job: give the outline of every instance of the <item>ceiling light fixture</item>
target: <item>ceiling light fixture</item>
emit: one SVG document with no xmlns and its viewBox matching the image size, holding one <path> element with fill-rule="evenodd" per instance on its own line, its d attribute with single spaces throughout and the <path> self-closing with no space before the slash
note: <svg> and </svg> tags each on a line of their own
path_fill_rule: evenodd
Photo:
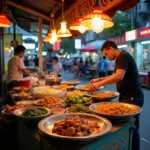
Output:
<svg viewBox="0 0 150 150">
<path fill-rule="evenodd" d="M 90 29 L 91 29 L 95 32 L 98 33 L 102 31 L 103 31 L 104 28 L 108 28 L 113 26 L 114 25 L 111 18 L 109 16 L 102 12 L 100 8 L 99 7 L 95 7 L 92 13 L 89 14 L 84 17 L 81 21 L 81 25 L 83 25 Z"/>
<path fill-rule="evenodd" d="M 71 32 L 67 29 L 67 22 L 65 20 L 64 13 L 64 9 L 63 11 L 64 7 L 64 0 L 62 0 L 62 15 L 63 21 L 59 24 L 61 24 L 61 29 L 58 30 L 57 35 L 59 37 L 68 37 L 72 36 Z"/>
</svg>

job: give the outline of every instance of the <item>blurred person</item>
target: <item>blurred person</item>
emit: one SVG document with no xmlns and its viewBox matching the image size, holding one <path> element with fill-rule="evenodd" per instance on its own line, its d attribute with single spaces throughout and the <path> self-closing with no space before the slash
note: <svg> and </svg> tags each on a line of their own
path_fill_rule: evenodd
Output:
<svg viewBox="0 0 150 150">
<path fill-rule="evenodd" d="M 102 60 L 100 59 L 98 63 L 98 65 L 99 77 L 105 77 L 107 72 L 108 63 L 106 59 L 106 55 L 105 57 L 104 55 Z"/>
<path fill-rule="evenodd" d="M 45 61 L 46 65 L 46 69 L 49 71 L 52 71 L 53 69 L 53 64 L 52 60 L 54 56 L 55 58 L 55 54 L 54 54 L 52 49 L 48 49 L 48 55 Z"/>
<path fill-rule="evenodd" d="M 77 58 L 75 58 L 72 63 L 74 74 L 76 77 L 78 74 L 79 68 Z"/>
<path fill-rule="evenodd" d="M 25 56 L 24 59 L 24 64 L 27 68 L 28 67 L 30 66 L 28 56 Z"/>
<path fill-rule="evenodd" d="M 123 51 L 119 50 L 116 44 L 117 43 L 115 43 L 111 41 L 106 41 L 102 46 L 101 50 L 110 60 L 114 60 L 116 59 L 115 69 L 114 74 L 107 77 L 94 79 L 90 81 L 91 89 L 91 90 L 95 90 L 99 88 L 101 86 L 114 83 L 116 82 L 117 90 L 120 93 L 119 100 L 121 102 L 138 105 L 138 106 L 142 107 L 144 103 L 144 95 L 141 86 L 138 71 L 136 63 L 134 59 L 131 55 L 131 54 L 124 50 Z M 140 122 L 139 124 L 140 118 L 140 114 L 134 116 L 135 120 L 135 124 L 133 132 L 132 149 L 133 150 L 140 150 L 140 136 L 139 132 Z"/>
<path fill-rule="evenodd" d="M 56 56 L 52 58 L 53 68 L 53 72 L 56 73 L 60 78 L 62 70 L 62 65 L 59 61 L 57 56 Z"/>
<path fill-rule="evenodd" d="M 68 70 L 67 69 L 67 60 L 68 59 L 64 58 L 63 63 L 62 63 L 64 71 Z"/>
<path fill-rule="evenodd" d="M 84 63 L 81 57 L 80 60 L 78 64 L 79 71 L 78 74 L 81 78 L 83 75 L 83 69 Z"/>
<path fill-rule="evenodd" d="M 88 59 L 87 57 L 85 61 L 85 65 L 87 68 L 89 64 Z"/>
<path fill-rule="evenodd" d="M 108 76 L 113 74 L 115 67 L 115 61 L 113 60 L 108 60 L 108 64 L 107 73 Z"/>
<path fill-rule="evenodd" d="M 37 68 L 39 65 L 39 60 L 36 54 L 34 60 L 34 64 Z"/>
<path fill-rule="evenodd" d="M 8 82 L 7 86 L 8 90 L 14 89 L 13 88 L 16 86 L 20 86 L 19 82 L 18 80 L 22 79 L 24 74 L 25 76 L 29 75 L 29 72 L 25 67 L 24 63 L 22 59 L 24 55 L 25 51 L 26 48 L 24 46 L 20 45 L 18 46 L 14 49 L 14 56 L 9 60 L 8 65 L 8 73 L 7 78 Z"/>
</svg>

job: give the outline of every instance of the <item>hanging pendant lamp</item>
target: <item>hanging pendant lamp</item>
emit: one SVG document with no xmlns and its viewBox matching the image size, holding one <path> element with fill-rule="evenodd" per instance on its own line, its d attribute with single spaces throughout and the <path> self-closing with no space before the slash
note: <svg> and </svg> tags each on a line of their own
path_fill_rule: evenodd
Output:
<svg viewBox="0 0 150 150">
<path fill-rule="evenodd" d="M 59 37 L 68 37 L 72 36 L 71 32 L 67 29 L 67 22 L 65 21 L 64 14 L 64 10 L 63 12 L 64 6 L 63 7 L 64 0 L 62 0 L 62 13 L 63 21 L 59 24 L 61 24 L 61 29 L 58 30 L 57 35 Z"/>
<path fill-rule="evenodd" d="M 49 31 L 45 37 L 44 37 L 43 41 L 45 42 L 49 42 L 51 38 L 51 33 Z"/>
<path fill-rule="evenodd" d="M 70 29 L 72 30 L 76 30 L 80 32 L 81 33 L 85 33 L 86 30 L 88 30 L 88 27 L 85 26 L 80 24 L 83 18 L 84 18 L 82 15 L 78 20 L 71 24 Z"/>
<path fill-rule="evenodd" d="M 81 21 L 81 25 L 83 25 L 87 27 L 97 33 L 101 32 L 104 28 L 108 28 L 113 26 L 114 25 L 111 18 L 109 16 L 102 12 L 100 8 L 99 7 L 95 7 L 97 8 L 94 8 L 93 12 L 85 16 Z"/>
<path fill-rule="evenodd" d="M 0 27 L 10 27 L 11 25 L 10 21 L 9 20 L 6 16 L 7 15 L 1 14 L 0 15 Z"/>
</svg>

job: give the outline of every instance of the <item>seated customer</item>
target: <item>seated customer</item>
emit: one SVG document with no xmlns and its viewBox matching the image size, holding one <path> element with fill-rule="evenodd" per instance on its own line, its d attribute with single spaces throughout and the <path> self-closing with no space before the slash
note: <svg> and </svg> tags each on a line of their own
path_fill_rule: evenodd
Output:
<svg viewBox="0 0 150 150">
<path fill-rule="evenodd" d="M 58 63 L 58 57 L 55 56 L 55 58 L 54 56 L 52 60 L 53 64 L 53 72 L 56 73 L 60 78 L 62 70 L 62 65 L 59 61 Z"/>
<path fill-rule="evenodd" d="M 14 50 L 14 56 L 9 60 L 8 65 L 8 74 L 7 79 L 8 83 L 7 86 L 8 90 L 10 90 L 14 88 L 15 86 L 19 86 L 19 84 L 18 79 L 19 81 L 22 77 L 23 79 L 23 75 L 29 75 L 29 72 L 25 67 L 24 63 L 22 59 L 24 55 L 25 51 L 25 47 L 21 45 L 17 46 Z"/>
</svg>

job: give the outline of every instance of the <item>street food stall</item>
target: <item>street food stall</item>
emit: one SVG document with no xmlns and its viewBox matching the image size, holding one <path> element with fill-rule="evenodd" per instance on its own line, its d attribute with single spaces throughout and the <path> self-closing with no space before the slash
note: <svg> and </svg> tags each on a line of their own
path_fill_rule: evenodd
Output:
<svg viewBox="0 0 150 150">
<path fill-rule="evenodd" d="M 49 149 L 56 150 L 66 149 L 70 150 L 79 149 L 83 150 L 108 149 L 113 148 L 116 150 L 121 149 L 132 150 L 132 135 L 134 123 L 134 116 L 138 114 L 143 110 L 139 107 L 134 105 L 117 102 L 111 102 L 111 100 L 119 95 L 119 93 L 111 91 L 96 91 L 96 93 L 92 93 L 88 89 L 88 85 L 76 86 L 80 82 L 68 81 L 73 84 L 64 83 L 57 79 L 57 77 L 53 77 L 53 82 L 51 82 L 51 77 L 46 76 L 36 84 L 27 87 L 25 86 L 15 87 L 12 91 L 8 91 L 9 97 L 12 105 L 8 104 L 2 106 L 0 121 L 7 121 L 13 124 L 13 129 L 7 134 L 12 136 L 12 149 L 13 145 L 22 150 L 32 149 L 33 150 L 45 150 Z M 49 31 L 43 41 L 48 41 L 52 43 L 61 41 L 60 37 L 69 37 L 73 34 L 75 36 L 79 35 L 87 30 L 90 30 L 92 26 L 91 17 L 91 12 L 107 22 L 101 28 L 97 28 L 97 20 L 94 20 L 95 22 L 93 29 L 97 34 L 105 28 L 113 26 L 113 23 L 111 19 L 108 15 L 112 16 L 119 9 L 124 11 L 134 6 L 138 1 L 138 0 L 130 2 L 127 0 L 117 0 L 105 2 L 100 0 L 101 8 L 95 8 L 93 12 L 92 11 L 94 6 L 98 6 L 97 1 L 83 0 L 74 1 L 70 0 L 63 1 L 57 0 L 44 1 L 38 0 L 37 4 L 29 0 L 15 1 L 17 0 L 7 0 L 5 3 L 10 8 L 7 12 L 10 19 L 29 31 L 34 32 L 37 30 L 39 38 L 39 66 L 42 70 L 43 63 L 42 62 L 42 32 L 43 24 L 50 24 Z M 10 22 L 5 14 L 1 18 L 1 20 L 5 19 L 5 22 L 1 22 L 0 27 L 10 27 Z M 76 32 L 77 27 L 70 23 L 76 20 L 82 26 L 80 32 Z M 3 78 L 3 62 L 0 60 L 0 82 Z M 0 1 L 0 8 L 3 13 L 4 10 L 4 1 L 5 0 Z M 3 58 L 3 44 L 0 45 L 0 57 Z M 32 29 L 29 28 L 31 22 L 38 22 L 38 28 L 36 23 Z M 58 38 L 56 38 L 56 27 L 59 27 L 60 21 L 62 29 L 57 31 Z M 65 18 L 70 26 L 71 32 L 66 28 Z M 1 92 L 1 97 L 4 95 L 3 88 L 0 88 Z M 84 14 L 89 14 L 82 18 L 78 18 Z M 3 43 L 3 36 L 0 36 L 1 43 Z M 3 30 L 0 30 L 0 34 L 3 35 Z M 55 22 L 54 11 L 56 14 L 56 20 Z M 66 8 L 67 12 L 63 15 Z M 62 32 L 64 28 L 66 32 Z M 60 12 L 62 12 L 62 18 L 61 16 Z M 54 12 L 51 14 L 48 12 Z M 53 34 L 53 40 L 51 38 Z M 82 15 L 82 10 L 84 10 Z"/>
<path fill-rule="evenodd" d="M 82 149 L 82 150 L 107 149 L 114 148 L 114 150 L 118 150 L 120 148 L 129 149 L 131 150 L 132 133 L 134 124 L 134 119 L 133 117 L 141 112 L 141 108 L 135 105 L 128 104 L 119 102 L 114 102 L 111 100 L 119 96 L 119 93 L 114 91 L 106 91 L 104 87 L 100 87 L 100 89 L 93 93 L 90 92 L 89 85 L 81 85 L 79 81 L 59 81 L 61 82 L 46 82 L 46 85 L 40 85 L 39 82 L 29 87 L 25 86 L 16 87 L 11 91 L 9 91 L 14 105 L 10 105 L 8 104 L 4 106 L 1 113 L 3 118 L 11 120 L 15 124 L 16 132 L 16 141 L 19 141 L 18 147 L 23 150 L 26 149 L 39 150 L 58 149 L 75 150 Z M 58 77 L 53 78 L 53 80 L 56 81 Z M 48 79 L 48 75 L 45 75 L 47 79 Z M 50 76 L 50 80 L 52 80 Z"/>
</svg>

